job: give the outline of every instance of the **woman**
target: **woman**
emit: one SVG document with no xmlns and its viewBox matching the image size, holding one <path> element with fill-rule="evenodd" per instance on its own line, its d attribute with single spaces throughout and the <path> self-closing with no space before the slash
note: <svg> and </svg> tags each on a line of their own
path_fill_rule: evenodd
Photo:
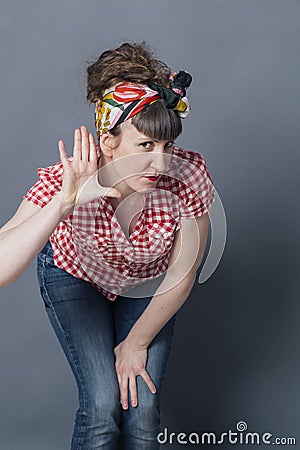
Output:
<svg viewBox="0 0 300 450">
<path fill-rule="evenodd" d="M 204 253 L 209 225 L 208 210 L 215 196 L 204 158 L 198 153 L 177 148 L 173 143 L 182 130 L 181 119 L 187 116 L 190 108 L 186 93 L 192 77 L 186 72 L 173 73 L 165 64 L 155 59 L 145 45 L 125 43 L 118 48 L 104 52 L 88 69 L 87 86 L 87 99 L 95 105 L 95 121 L 98 144 L 85 126 L 75 130 L 73 156 L 68 159 L 64 143 L 61 139 L 58 144 L 61 161 L 46 168 L 38 169 L 39 180 L 27 193 L 14 216 L 0 230 L 0 284 L 4 286 L 15 281 L 36 256 L 39 285 L 46 312 L 73 372 L 78 388 L 79 402 L 71 446 L 71 450 L 114 449 L 158 449 L 157 436 L 160 430 L 160 392 L 174 329 L 176 313 L 187 299 L 195 281 L 196 273 Z"/>
</svg>

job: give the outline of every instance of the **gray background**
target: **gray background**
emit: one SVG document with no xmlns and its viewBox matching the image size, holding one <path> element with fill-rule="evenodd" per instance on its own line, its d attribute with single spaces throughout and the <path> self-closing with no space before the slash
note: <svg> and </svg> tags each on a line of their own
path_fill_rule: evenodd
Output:
<svg viewBox="0 0 300 450">
<path fill-rule="evenodd" d="M 0 26 L 1 58 L 0 84 L 1 96 L 1 188 L 0 192 L 1 224 L 5 223 L 14 212 L 22 197 L 36 180 L 36 169 L 58 161 L 57 139 L 64 138 L 70 155 L 73 130 L 83 124 L 93 128 L 93 110 L 85 101 L 85 72 L 87 64 L 105 50 L 119 45 L 124 41 L 147 41 L 159 57 L 174 68 L 189 70 L 194 78 L 189 94 L 192 102 L 192 114 L 184 123 L 184 132 L 177 144 L 198 151 L 204 156 L 225 209 L 228 226 L 228 238 L 221 263 L 211 278 L 203 285 L 195 284 L 191 296 L 178 315 L 177 326 L 165 380 L 163 400 L 163 425 L 171 432 L 220 432 L 234 429 L 239 420 L 247 421 L 249 432 L 269 432 L 276 436 L 295 436 L 300 443 L 299 375 L 299 241 L 299 127 L 300 101 L 299 86 L 300 2 L 295 0 L 133 0 L 123 1 L 68 0 L 40 2 L 36 0 L 2 0 Z M 7 450 L 68 450 L 77 401 L 75 381 L 46 316 L 38 290 L 34 262 L 15 284 L 1 289 L 0 316 L 0 448 Z M 162 448 L 179 449 L 183 445 L 173 444 Z M 223 443 L 219 448 L 243 448 Z"/>
</svg>

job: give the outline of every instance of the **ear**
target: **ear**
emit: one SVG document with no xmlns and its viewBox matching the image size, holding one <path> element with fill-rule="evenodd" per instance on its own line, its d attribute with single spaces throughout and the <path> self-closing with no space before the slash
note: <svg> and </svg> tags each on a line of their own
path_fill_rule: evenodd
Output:
<svg viewBox="0 0 300 450">
<path fill-rule="evenodd" d="M 113 141 L 114 137 L 108 132 L 100 136 L 100 140 L 99 142 L 102 153 L 106 156 L 110 158 L 112 158 L 112 153 L 114 148 L 113 143 Z"/>
</svg>

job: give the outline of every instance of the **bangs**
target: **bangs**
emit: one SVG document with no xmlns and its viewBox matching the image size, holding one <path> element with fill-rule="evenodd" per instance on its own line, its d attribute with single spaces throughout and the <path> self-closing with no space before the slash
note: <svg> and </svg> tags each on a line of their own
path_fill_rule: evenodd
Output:
<svg viewBox="0 0 300 450">
<path fill-rule="evenodd" d="M 132 118 L 132 123 L 139 132 L 152 139 L 158 140 L 175 141 L 182 131 L 182 125 L 181 120 L 176 111 L 167 108 L 161 99 L 152 104 L 150 104 Z"/>
</svg>

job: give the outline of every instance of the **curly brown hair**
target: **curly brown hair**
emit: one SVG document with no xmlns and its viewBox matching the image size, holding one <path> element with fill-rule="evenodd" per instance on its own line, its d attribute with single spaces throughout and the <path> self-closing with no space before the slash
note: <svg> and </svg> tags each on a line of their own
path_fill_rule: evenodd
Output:
<svg viewBox="0 0 300 450">
<path fill-rule="evenodd" d="M 172 72 L 171 68 L 161 61 L 154 58 L 153 53 L 145 42 L 139 43 L 125 43 L 116 49 L 108 50 L 102 53 L 96 61 L 87 68 L 87 100 L 93 103 L 102 99 L 102 95 L 104 91 L 117 81 L 126 81 L 136 83 L 142 83 L 153 82 L 163 86 L 170 87 L 170 83 L 169 76 Z"/>
<path fill-rule="evenodd" d="M 91 64 L 87 69 L 87 100 L 92 103 L 102 100 L 103 92 L 117 82 L 147 83 L 152 82 L 166 87 L 170 87 L 170 82 L 169 75 L 173 72 L 171 68 L 161 61 L 154 58 L 153 53 L 145 42 L 139 43 L 123 43 L 120 47 L 103 52 L 96 61 Z M 132 118 L 133 125 L 141 132 L 150 138 L 162 140 L 175 140 L 182 131 L 182 127 L 181 120 L 176 111 L 167 108 L 161 100 L 159 100 L 150 105 Z M 110 130 L 110 133 L 115 136 L 120 136 L 122 124 Z"/>
</svg>

